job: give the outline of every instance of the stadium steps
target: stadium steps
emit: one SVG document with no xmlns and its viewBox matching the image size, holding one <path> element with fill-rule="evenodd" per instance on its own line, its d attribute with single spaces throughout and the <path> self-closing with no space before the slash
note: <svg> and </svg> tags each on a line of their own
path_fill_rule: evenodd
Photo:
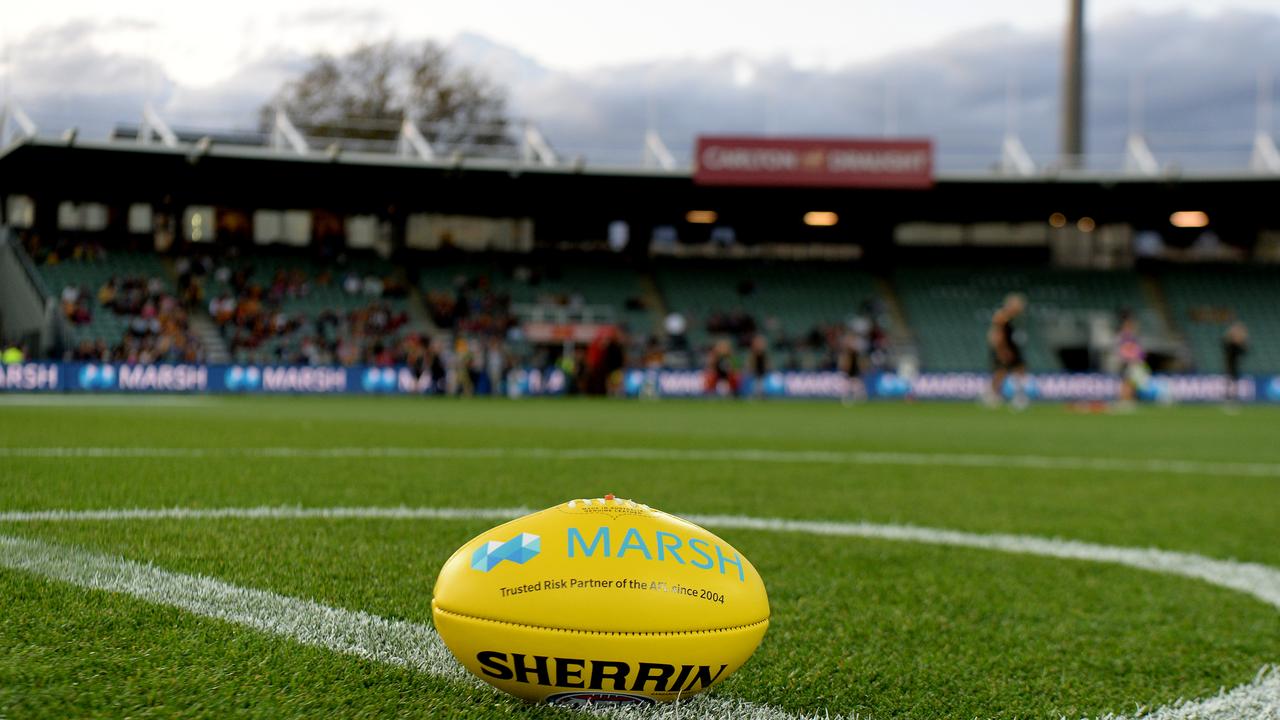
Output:
<svg viewBox="0 0 1280 720">
<path fill-rule="evenodd" d="M 435 337 L 441 330 L 434 322 L 425 304 L 425 299 L 421 290 L 416 284 L 409 284 L 409 293 L 407 299 L 406 308 L 409 318 L 408 330 L 430 337 Z"/>
<path fill-rule="evenodd" d="M 188 316 L 189 330 L 199 340 L 205 351 L 207 361 L 216 364 L 231 362 L 232 358 L 224 340 L 216 325 L 203 307 L 189 311 Z"/>
<path fill-rule="evenodd" d="M 232 359 L 224 339 L 210 316 L 204 303 L 197 303 L 197 306 L 188 310 L 188 328 L 191 334 L 197 338 L 204 350 L 206 361 L 213 364 L 230 363 Z M 173 258 L 161 257 L 160 263 L 170 287 L 177 288 L 179 277 Z"/>
<path fill-rule="evenodd" d="M 878 274 L 872 277 L 876 292 L 890 315 L 891 325 L 889 332 L 891 342 L 896 349 L 915 351 L 915 339 L 900 297 L 890 277 Z"/>
<path fill-rule="evenodd" d="M 1157 277 L 1147 272 L 1143 272 L 1138 276 L 1141 290 L 1148 307 L 1154 310 L 1162 325 L 1164 333 L 1178 349 L 1180 369 L 1187 369 L 1191 363 L 1191 352 L 1189 340 L 1176 318 L 1163 285 Z"/>
<path fill-rule="evenodd" d="M 665 327 L 664 320 L 669 313 L 667 303 L 655 278 L 651 272 L 643 272 L 638 275 L 637 282 L 641 290 L 641 296 L 646 306 L 650 311 L 651 326 L 649 332 L 656 335 L 661 336 L 665 333 Z"/>
</svg>

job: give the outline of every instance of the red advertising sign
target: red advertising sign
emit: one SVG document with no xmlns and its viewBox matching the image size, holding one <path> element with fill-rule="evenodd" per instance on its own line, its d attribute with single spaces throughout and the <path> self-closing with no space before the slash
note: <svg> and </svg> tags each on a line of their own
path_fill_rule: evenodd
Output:
<svg viewBox="0 0 1280 720">
<path fill-rule="evenodd" d="M 928 139 L 860 140 L 745 137 L 713 137 L 698 137 L 696 150 L 694 180 L 699 184 L 726 185 L 892 188 L 927 188 L 933 185 L 933 143 Z"/>
<path fill-rule="evenodd" d="M 527 339 L 535 343 L 551 343 L 570 342 L 584 344 L 591 343 L 603 332 L 612 330 L 613 326 L 604 324 L 592 323 L 560 323 L 531 321 L 523 324 L 522 329 Z"/>
</svg>

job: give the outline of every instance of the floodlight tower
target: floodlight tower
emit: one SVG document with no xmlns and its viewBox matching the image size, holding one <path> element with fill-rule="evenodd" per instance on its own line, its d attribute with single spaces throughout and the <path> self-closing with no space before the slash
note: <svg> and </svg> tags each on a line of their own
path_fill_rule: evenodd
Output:
<svg viewBox="0 0 1280 720">
<path fill-rule="evenodd" d="M 1084 142 L 1084 98 L 1085 76 L 1084 56 L 1085 48 L 1084 13 L 1084 0 L 1069 0 L 1069 10 L 1065 41 L 1064 68 L 1064 80 L 1062 90 L 1062 110 L 1060 156 L 1061 165 L 1068 168 L 1076 168 L 1083 165 Z"/>
</svg>

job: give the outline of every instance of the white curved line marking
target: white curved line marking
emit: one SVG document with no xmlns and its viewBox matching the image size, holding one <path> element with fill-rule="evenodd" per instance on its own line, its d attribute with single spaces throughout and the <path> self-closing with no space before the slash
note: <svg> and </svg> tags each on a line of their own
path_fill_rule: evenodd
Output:
<svg viewBox="0 0 1280 720">
<path fill-rule="evenodd" d="M 76 459 L 81 458 L 234 458 L 369 459 L 392 458 L 426 459 L 441 458 L 471 459 L 594 460 L 688 462 L 741 462 L 791 464 L 823 464 L 880 466 L 927 466 L 1144 473 L 1237 477 L 1280 477 L 1280 463 L 1224 462 L 1158 459 L 1097 458 L 1065 456 L 851 451 L 827 451 L 744 449 L 558 448 L 353 447 L 311 448 L 303 447 L 211 448 L 195 447 L 0 447 L 0 458 Z"/>
<path fill-rule="evenodd" d="M 432 628 L 230 584 L 210 578 L 176 573 L 128 560 L 24 538 L 0 535 L 0 566 L 22 570 L 88 588 L 116 592 L 290 638 L 298 642 L 451 679 L 474 681 L 458 667 Z M 1196 579 L 1248 594 L 1280 610 L 1280 571 L 1265 565 L 1214 559 L 1194 554 L 1013 535 L 990 535 L 899 525 L 808 521 L 717 515 L 687 515 L 688 520 L 713 527 L 914 542 L 1109 563 Z M 0 514 L 0 521 L 9 523 L 222 518 L 269 519 L 339 518 L 406 519 L 509 519 L 528 512 L 523 508 L 460 508 L 358 507 L 314 508 L 265 506 L 245 508 L 10 511 Z M 1280 669 L 1267 666 L 1251 682 L 1209 698 L 1185 701 L 1135 714 L 1133 720 L 1226 720 L 1238 718 L 1280 719 Z M 677 707 L 667 706 L 644 715 L 648 717 L 705 717 L 778 719 L 800 717 L 769 706 L 716 696 L 700 696 Z M 1126 716 L 1107 715 L 1105 720 L 1125 720 Z"/>
<path fill-rule="evenodd" d="M 296 506 L 259 506 L 253 507 L 195 508 L 155 508 L 14 511 L 0 512 L 0 521 L 17 523 L 147 520 L 245 519 L 464 519 L 508 520 L 533 512 L 530 508 L 465 508 L 395 507 L 338 507 L 316 508 Z"/>
</svg>

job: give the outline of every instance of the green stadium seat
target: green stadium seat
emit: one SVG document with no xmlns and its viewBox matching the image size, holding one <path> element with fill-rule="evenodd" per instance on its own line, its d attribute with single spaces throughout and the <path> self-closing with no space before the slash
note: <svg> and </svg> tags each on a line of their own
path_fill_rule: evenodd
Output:
<svg viewBox="0 0 1280 720">
<path fill-rule="evenodd" d="M 1034 371 L 1051 371 L 1063 369 L 1046 336 L 1049 325 L 1062 319 L 1081 320 L 1098 313 L 1114 315 L 1123 308 L 1136 312 L 1142 327 L 1149 332 L 1160 327 L 1156 314 L 1145 303 L 1136 274 L 1120 272 L 1034 268 L 1019 269 L 948 267 L 904 268 L 894 274 L 896 288 L 919 346 L 922 368 L 937 371 L 983 371 L 989 368 L 989 350 L 985 339 L 993 313 L 1010 291 L 1024 292 L 1029 302 L 1026 316 L 1018 325 L 1029 336 L 1024 350 L 1028 365 Z"/>
<path fill-rule="evenodd" d="M 1237 318 L 1245 322 L 1250 331 L 1250 348 L 1242 363 L 1244 372 L 1280 372 L 1280 268 L 1215 266 L 1207 267 L 1169 269 L 1161 274 L 1161 281 L 1176 321 L 1187 337 L 1196 369 L 1202 372 L 1223 372 L 1222 335 L 1231 319 Z"/>
</svg>

